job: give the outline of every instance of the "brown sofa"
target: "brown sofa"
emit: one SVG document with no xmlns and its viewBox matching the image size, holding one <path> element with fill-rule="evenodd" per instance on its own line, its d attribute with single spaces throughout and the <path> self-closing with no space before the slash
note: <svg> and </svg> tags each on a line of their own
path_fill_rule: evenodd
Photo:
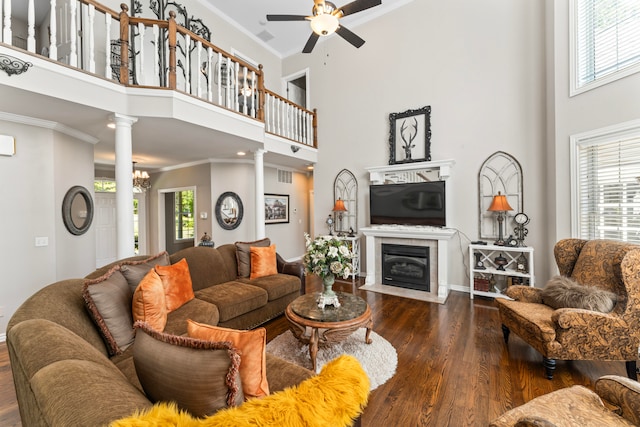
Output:
<svg viewBox="0 0 640 427">
<path fill-rule="evenodd" d="M 7 330 L 7 343 L 22 423 L 26 426 L 99 426 L 131 414 L 136 410 L 152 407 L 152 402 L 145 396 L 137 377 L 132 357 L 133 344 L 121 354 L 110 357 L 107 346 L 85 305 L 82 293 L 85 279 L 67 279 L 46 286 L 23 303 L 11 318 Z M 287 263 L 278 257 L 278 274 L 254 280 L 238 279 L 234 245 L 225 245 L 216 249 L 205 247 L 189 248 L 170 256 L 172 264 L 186 257 L 196 298 L 169 314 L 165 333 L 186 334 L 186 319 L 241 329 L 251 328 L 280 314 L 288 304 L 304 290 L 303 270 L 301 264 Z M 313 372 L 267 354 L 267 379 L 272 393 L 298 383 L 311 376 Z M 99 277 L 112 268 L 115 263 L 91 273 L 87 278 Z M 141 260 L 146 257 L 135 257 L 127 260 Z"/>
</svg>

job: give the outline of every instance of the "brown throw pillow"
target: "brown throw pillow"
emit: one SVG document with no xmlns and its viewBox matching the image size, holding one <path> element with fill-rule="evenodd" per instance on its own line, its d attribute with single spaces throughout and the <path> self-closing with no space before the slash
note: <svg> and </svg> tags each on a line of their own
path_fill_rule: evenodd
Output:
<svg viewBox="0 0 640 427">
<path fill-rule="evenodd" d="M 543 303 L 555 309 L 562 308 L 575 308 L 584 309 L 606 313 L 612 311 L 617 301 L 617 296 L 612 292 L 593 286 L 582 285 L 569 277 L 561 276 L 553 276 L 547 283 L 541 292 Z"/>
<path fill-rule="evenodd" d="M 257 397 L 261 397 L 269 395 L 269 388 L 266 373 L 266 328 L 259 328 L 252 330 L 237 330 L 225 328 L 198 323 L 189 319 L 187 328 L 189 337 L 210 341 L 230 341 L 239 351 L 241 356 L 240 373 L 243 388 L 243 392 L 246 398 Z"/>
<path fill-rule="evenodd" d="M 171 264 L 168 253 L 164 251 L 146 259 L 138 261 L 125 261 L 119 265 L 122 273 L 127 280 L 131 289 L 131 293 L 133 293 L 141 280 L 148 272 L 151 269 L 156 265 L 167 266 Z"/>
<path fill-rule="evenodd" d="M 187 261 L 184 258 L 172 265 L 166 266 L 157 265 L 154 267 L 162 282 L 164 290 L 166 307 L 168 312 L 172 312 L 186 303 L 195 298 L 190 274 Z"/>
<path fill-rule="evenodd" d="M 109 355 L 113 356 L 121 353 L 133 343 L 135 336 L 133 328 L 133 321 L 131 309 L 132 301 L 132 294 L 125 278 L 120 272 L 120 268 L 117 264 L 101 277 L 84 282 L 82 295 L 90 315 L 97 326 L 105 342 Z"/>
<path fill-rule="evenodd" d="M 254 279 L 277 274 L 276 245 L 272 245 L 267 247 L 250 247 L 251 266 L 250 279 Z"/>
<path fill-rule="evenodd" d="M 132 299 L 132 315 L 134 321 L 142 321 L 147 323 L 155 330 L 163 331 L 166 325 L 168 312 L 166 306 L 166 302 L 164 288 L 160 276 L 156 273 L 155 269 L 151 269 L 137 287 Z"/>
<path fill-rule="evenodd" d="M 236 250 L 236 256 L 238 268 L 238 276 L 241 277 L 246 278 L 250 277 L 251 269 L 250 247 L 267 247 L 271 245 L 270 238 L 265 238 L 263 239 L 251 242 L 235 242 Z"/>
<path fill-rule="evenodd" d="M 213 342 L 161 333 L 141 322 L 136 322 L 135 326 L 137 330 L 133 353 L 134 364 L 138 378 L 147 396 L 152 402 L 165 401 L 174 401 L 181 408 L 198 417 L 210 415 L 223 408 L 240 405 L 244 400 L 239 372 L 240 356 L 235 348 L 228 342 Z"/>
</svg>

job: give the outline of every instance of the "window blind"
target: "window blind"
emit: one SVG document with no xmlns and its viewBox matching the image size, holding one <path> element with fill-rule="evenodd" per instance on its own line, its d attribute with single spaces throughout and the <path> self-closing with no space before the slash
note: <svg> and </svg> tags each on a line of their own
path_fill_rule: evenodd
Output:
<svg viewBox="0 0 640 427">
<path fill-rule="evenodd" d="M 579 236 L 584 239 L 610 239 L 640 243 L 640 136 L 611 142 L 584 145 L 578 146 Z"/>
<path fill-rule="evenodd" d="M 582 87 L 603 77 L 640 63 L 640 0 L 575 0 L 577 4 L 576 40 L 577 58 L 577 88 Z"/>
</svg>

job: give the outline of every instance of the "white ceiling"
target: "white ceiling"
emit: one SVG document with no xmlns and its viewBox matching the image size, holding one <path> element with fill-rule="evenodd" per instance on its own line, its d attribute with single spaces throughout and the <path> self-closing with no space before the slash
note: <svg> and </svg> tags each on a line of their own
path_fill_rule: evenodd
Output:
<svg viewBox="0 0 640 427">
<path fill-rule="evenodd" d="M 267 22 L 266 14 L 311 15 L 313 0 L 200 0 L 217 13 L 258 41 L 274 53 L 283 58 L 301 52 L 311 33 L 310 24 L 306 21 L 280 22 Z M 363 23 L 372 20 L 413 0 L 383 0 L 381 5 L 345 17 L 341 19 L 340 23 L 357 34 L 356 28 Z M 350 2 L 349 0 L 333 0 L 337 7 L 341 7 Z M 266 33 L 271 34 L 273 38 L 265 42 L 263 38 Z M 338 37 L 336 34 L 328 37 Z M 322 43 L 322 36 L 318 43 Z"/>
</svg>

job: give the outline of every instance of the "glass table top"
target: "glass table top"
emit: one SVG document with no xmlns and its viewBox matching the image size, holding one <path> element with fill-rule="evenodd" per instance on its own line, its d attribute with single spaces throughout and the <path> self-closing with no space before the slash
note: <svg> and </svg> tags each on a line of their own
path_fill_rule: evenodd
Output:
<svg viewBox="0 0 640 427">
<path fill-rule="evenodd" d="M 348 293 L 340 292 L 336 292 L 341 306 L 337 308 L 333 306 L 326 306 L 320 309 L 317 304 L 320 293 L 317 292 L 303 295 L 292 302 L 290 306 L 291 310 L 297 315 L 304 318 L 320 322 L 337 322 L 351 320 L 356 318 L 364 314 L 367 308 L 367 304 L 365 300 L 358 296 Z"/>
</svg>

